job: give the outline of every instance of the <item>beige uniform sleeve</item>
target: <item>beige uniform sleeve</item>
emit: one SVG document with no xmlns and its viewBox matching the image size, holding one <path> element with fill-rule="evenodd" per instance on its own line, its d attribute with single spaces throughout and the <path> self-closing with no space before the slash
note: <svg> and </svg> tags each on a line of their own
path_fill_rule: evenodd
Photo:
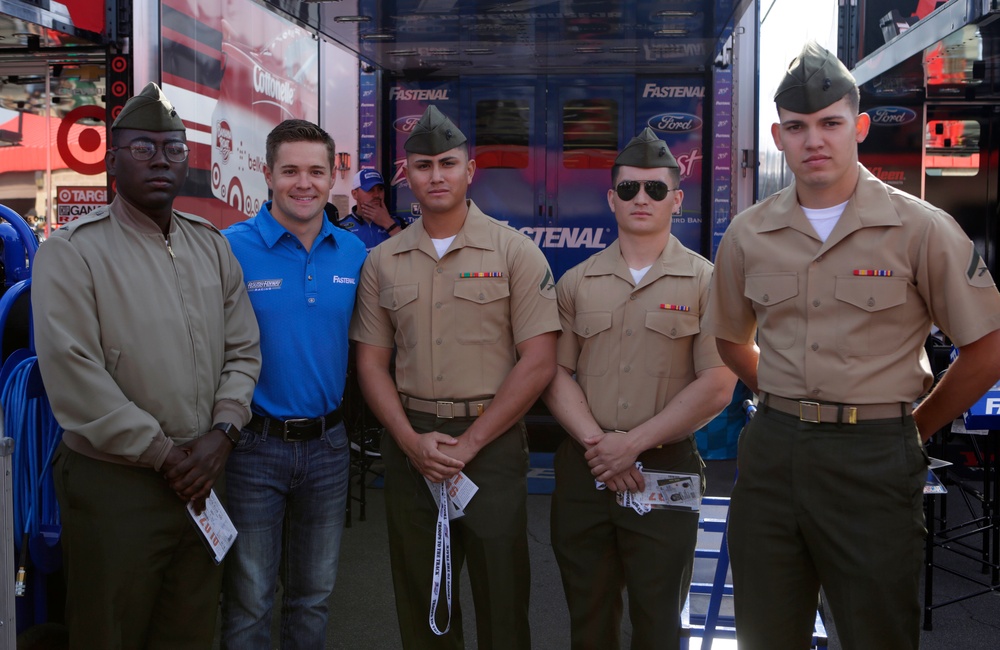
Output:
<svg viewBox="0 0 1000 650">
<path fill-rule="evenodd" d="M 575 372 L 581 351 L 578 339 L 573 329 L 576 315 L 576 295 L 579 279 L 578 266 L 566 272 L 556 285 L 557 300 L 559 317 L 562 330 L 557 343 L 557 364 Z"/>
<path fill-rule="evenodd" d="M 40 247 L 35 257 L 32 272 L 32 305 L 35 341 L 40 371 L 56 419 L 63 428 L 83 436 L 99 451 L 123 457 L 129 461 L 158 466 L 173 443 L 165 435 L 156 419 L 125 396 L 111 374 L 117 359 L 106 359 L 101 345 L 101 331 L 94 295 L 93 279 L 86 262 L 66 238 L 52 237 Z"/>
<path fill-rule="evenodd" d="M 369 253 L 362 267 L 355 307 L 349 331 L 350 339 L 363 343 L 379 347 L 390 348 L 394 345 L 394 328 L 387 312 L 379 303 L 380 292 L 379 271 L 382 249 L 377 247 Z"/>
<path fill-rule="evenodd" d="M 744 259 L 734 224 L 726 232 L 717 252 L 708 300 L 708 308 L 702 320 L 702 330 L 709 335 L 739 344 L 746 344 L 753 341 L 756 325 L 756 316 L 751 302 L 745 295 Z"/>
<path fill-rule="evenodd" d="M 974 342 L 1000 327 L 1000 294 L 984 261 L 959 225 L 950 216 L 937 212 L 937 218 L 931 219 L 920 248 L 920 264 L 915 278 L 917 289 L 929 307 L 931 318 L 958 347 Z"/>
<path fill-rule="evenodd" d="M 510 271 L 510 299 L 511 323 L 514 343 L 518 344 L 533 337 L 549 332 L 559 332 L 561 328 L 557 306 L 554 277 L 542 252 L 528 239 L 522 237 L 508 249 L 508 267 Z"/>
</svg>

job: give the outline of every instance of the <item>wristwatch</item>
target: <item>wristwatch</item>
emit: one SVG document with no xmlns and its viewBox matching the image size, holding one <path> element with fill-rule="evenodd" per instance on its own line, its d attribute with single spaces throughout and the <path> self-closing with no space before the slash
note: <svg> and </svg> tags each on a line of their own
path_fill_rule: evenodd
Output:
<svg viewBox="0 0 1000 650">
<path fill-rule="evenodd" d="M 212 425 L 212 430 L 221 430 L 234 448 L 238 445 L 240 437 L 240 431 L 234 424 L 227 422 L 221 422 Z"/>
<path fill-rule="evenodd" d="M 386 229 L 386 232 L 392 232 L 393 230 L 398 228 L 401 229 L 401 227 L 398 222 L 394 222 L 390 227 Z"/>
</svg>

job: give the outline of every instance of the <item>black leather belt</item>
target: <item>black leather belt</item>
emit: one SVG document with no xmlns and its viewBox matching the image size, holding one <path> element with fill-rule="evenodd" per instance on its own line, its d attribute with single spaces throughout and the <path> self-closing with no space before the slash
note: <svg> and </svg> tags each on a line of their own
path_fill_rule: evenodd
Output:
<svg viewBox="0 0 1000 650">
<path fill-rule="evenodd" d="M 339 408 L 323 416 L 316 418 L 296 418 L 284 420 L 253 414 L 247 428 L 261 434 L 266 433 L 277 436 L 280 432 L 282 439 L 286 442 L 296 442 L 317 439 L 328 429 L 337 425 L 342 421 L 342 414 Z"/>
<path fill-rule="evenodd" d="M 762 400 L 765 406 L 786 414 L 797 416 L 801 421 L 816 423 L 856 424 L 861 421 L 897 418 L 904 417 L 912 412 L 912 405 L 904 403 L 866 404 L 855 405 L 833 404 L 804 400 L 793 400 L 765 393 Z"/>
</svg>

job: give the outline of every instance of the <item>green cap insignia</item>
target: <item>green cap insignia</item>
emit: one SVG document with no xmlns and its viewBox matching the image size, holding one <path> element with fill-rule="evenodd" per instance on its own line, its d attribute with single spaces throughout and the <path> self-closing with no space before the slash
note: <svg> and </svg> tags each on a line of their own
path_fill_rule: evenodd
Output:
<svg viewBox="0 0 1000 650">
<path fill-rule="evenodd" d="M 150 81 L 141 92 L 128 100 L 113 123 L 110 129 L 133 129 L 157 132 L 172 131 L 186 131 L 185 126 L 172 105 L 157 84 Z"/>
<path fill-rule="evenodd" d="M 856 81 L 849 71 L 837 57 L 815 42 L 809 42 L 803 48 L 801 52 L 790 64 L 774 96 L 774 100 L 778 107 L 797 113 L 810 114 L 821 110 L 840 100 L 856 86 Z"/>
<path fill-rule="evenodd" d="M 435 105 L 429 105 L 404 144 L 404 148 L 407 152 L 425 155 L 436 155 L 455 148 L 465 143 L 468 139 L 449 118 L 439 111 Z"/>
<path fill-rule="evenodd" d="M 679 168 L 677 161 L 670 151 L 666 143 L 660 139 L 650 127 L 646 127 L 640 134 L 636 136 L 624 147 L 615 160 L 615 165 L 643 168 Z"/>
</svg>

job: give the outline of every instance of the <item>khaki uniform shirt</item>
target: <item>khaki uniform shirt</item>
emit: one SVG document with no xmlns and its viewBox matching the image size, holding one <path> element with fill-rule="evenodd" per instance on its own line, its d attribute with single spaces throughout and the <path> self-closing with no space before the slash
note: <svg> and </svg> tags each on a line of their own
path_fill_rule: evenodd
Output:
<svg viewBox="0 0 1000 650">
<path fill-rule="evenodd" d="M 798 203 L 794 184 L 736 216 L 726 233 L 718 251 L 706 327 L 708 332 L 720 338 L 742 344 L 753 341 L 755 324 L 759 329 L 758 389 L 784 397 L 851 404 L 912 402 L 931 387 L 932 378 L 923 346 L 933 321 L 960 347 L 1000 328 L 1000 298 L 989 271 L 966 234 L 950 216 L 923 201 L 882 183 L 862 167 L 858 186 L 826 243 L 820 241 Z"/>
<path fill-rule="evenodd" d="M 260 367 L 259 331 L 240 268 L 224 236 L 206 220 L 174 211 L 167 242 L 158 225 L 118 195 L 113 202 L 55 231 L 40 247 L 33 263 L 32 296 L 35 339 L 40 370 L 56 419 L 65 430 L 64 442 L 77 452 L 103 460 L 158 468 L 172 446 L 188 442 L 208 432 L 214 422 L 230 422 L 241 428 L 250 418 L 250 403 Z"/>
<path fill-rule="evenodd" d="M 650 419 L 703 370 L 724 365 L 716 349 L 715 339 L 702 332 L 700 321 L 707 305 L 712 266 L 707 260 L 686 248 L 672 235 L 658 262 L 654 263 L 637 287 L 621 253 L 618 241 L 568 271 L 557 285 L 559 312 L 564 332 L 558 339 L 557 360 L 560 365 L 574 371 L 596 421 L 605 430 L 629 430 Z"/>
<path fill-rule="evenodd" d="M 482 213 L 471 200 L 465 223 L 440 261 L 420 218 L 402 233 L 373 248 L 363 267 L 350 337 L 362 343 L 387 348 L 396 347 L 396 381 L 398 390 L 405 395 L 430 400 L 469 400 L 494 395 L 516 362 L 516 345 L 535 336 L 560 329 L 552 275 L 544 256 L 528 237 Z"/>
</svg>

